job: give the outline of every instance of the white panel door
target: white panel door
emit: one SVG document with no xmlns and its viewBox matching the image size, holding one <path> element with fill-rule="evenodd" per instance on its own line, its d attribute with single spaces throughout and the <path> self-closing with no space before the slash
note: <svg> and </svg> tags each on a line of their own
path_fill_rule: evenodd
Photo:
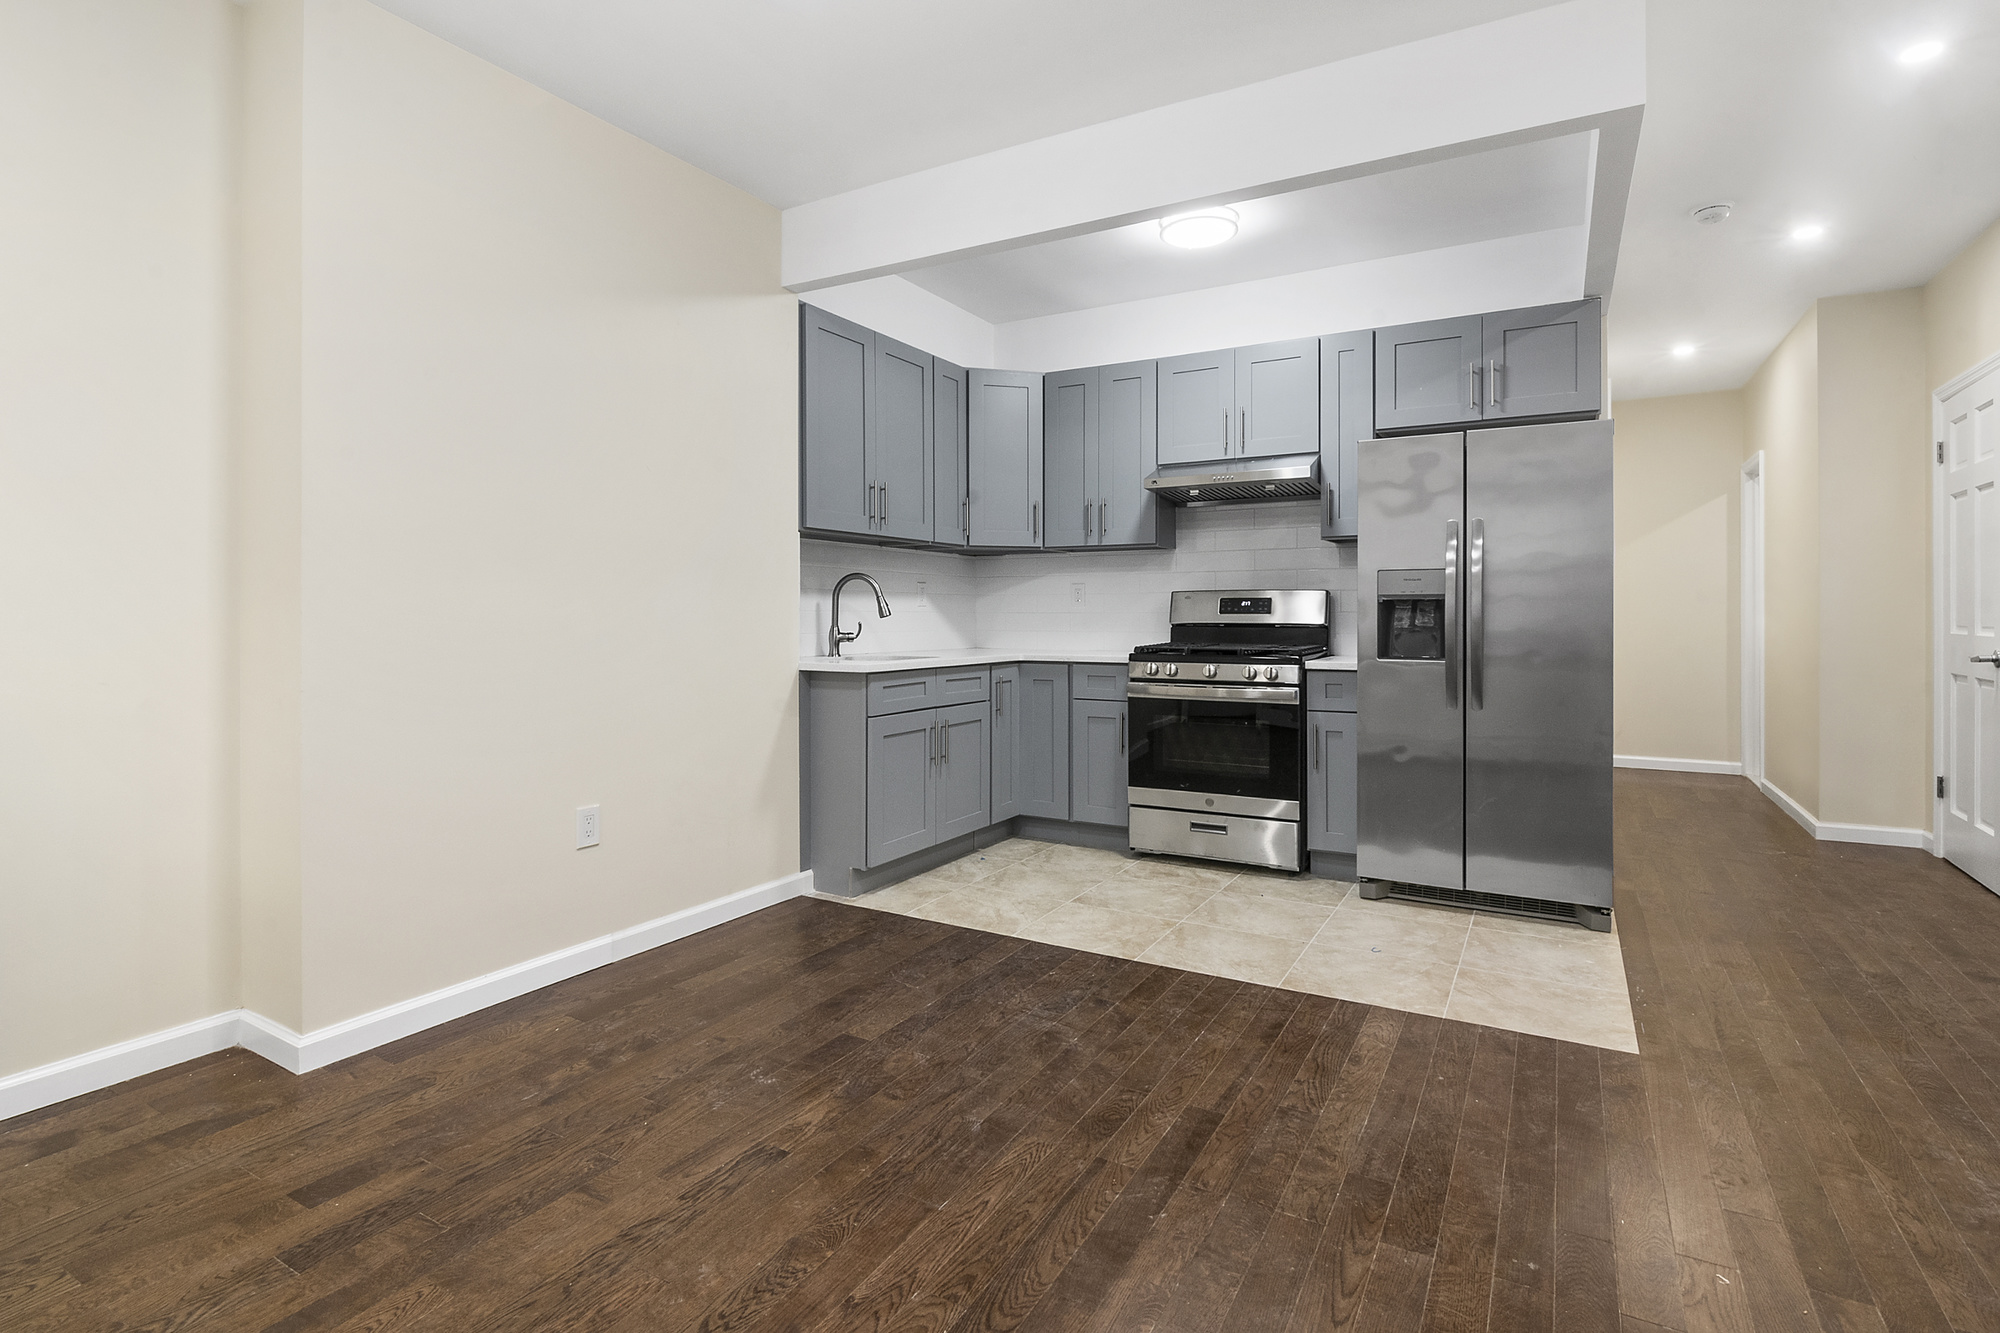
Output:
<svg viewBox="0 0 2000 1333">
<path fill-rule="evenodd" d="M 1996 368 L 1943 401 L 1942 628 L 1938 680 L 1945 752 L 1942 832 L 1944 856 L 1986 886 L 2000 893 L 2000 405 L 2000 370 Z"/>
</svg>

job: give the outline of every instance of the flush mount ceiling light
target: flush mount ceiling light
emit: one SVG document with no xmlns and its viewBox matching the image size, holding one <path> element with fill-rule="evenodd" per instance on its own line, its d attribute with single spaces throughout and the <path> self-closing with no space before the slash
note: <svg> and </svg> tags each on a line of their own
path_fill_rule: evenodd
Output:
<svg viewBox="0 0 2000 1333">
<path fill-rule="evenodd" d="M 1714 203 L 1693 209 L 1691 215 L 1697 223 L 1704 225 L 1714 225 L 1729 219 L 1734 207 L 1728 203 Z"/>
<path fill-rule="evenodd" d="M 1907 66 L 1915 66 L 1929 63 L 1943 54 L 1945 50 L 1945 43 L 1939 40 L 1924 40 L 1911 45 L 1902 50 L 1896 57 L 1898 63 Z"/>
<path fill-rule="evenodd" d="M 1697 349 L 1695 343 L 1683 342 L 1672 346 L 1671 353 L 1676 358 L 1685 359 L 1693 356 Z"/>
<path fill-rule="evenodd" d="M 1217 207 L 1167 217 L 1159 222 L 1161 240 L 1180 248 L 1206 248 L 1226 242 L 1238 233 L 1239 216 L 1233 208 Z"/>
<path fill-rule="evenodd" d="M 1795 242 L 1808 243 L 1821 239 L 1826 234 L 1826 226 L 1816 223 L 1806 223 L 1794 227 L 1790 234 L 1790 239 Z"/>
</svg>

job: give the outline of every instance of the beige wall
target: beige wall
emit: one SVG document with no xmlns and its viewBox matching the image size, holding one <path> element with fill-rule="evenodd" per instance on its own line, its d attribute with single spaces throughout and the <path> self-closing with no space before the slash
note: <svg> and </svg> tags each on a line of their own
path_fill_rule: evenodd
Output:
<svg viewBox="0 0 2000 1333">
<path fill-rule="evenodd" d="M 1914 289 L 1821 300 L 1817 307 L 1818 380 L 1820 785 L 1814 812 L 1822 821 L 1907 828 L 1930 823 L 1929 601 L 1931 458 L 1922 293 Z"/>
<path fill-rule="evenodd" d="M 234 1003 L 234 918 L 227 884 L 230 785 L 225 496 L 229 136 L 234 7 L 225 0 L 0 0 L 0 424 L 0 860 L 0 1075 L 207 1016 Z"/>
<path fill-rule="evenodd" d="M 1996 222 L 1957 256 L 1924 288 L 1924 313 L 1928 373 L 1927 388 L 1933 390 L 2000 351 L 2000 222 Z"/>
<path fill-rule="evenodd" d="M 1744 395 L 1734 391 L 1616 403 L 1615 486 L 1616 545 L 1614 751 L 1620 755 L 1727 762 L 1738 760 L 1735 570 L 1737 496 L 1745 436 Z"/>
<path fill-rule="evenodd" d="M 305 12 L 302 563 L 304 1025 L 308 1030 L 797 871 L 795 301 L 777 285 L 778 215 L 771 207 L 359 0 L 312 0 Z M 574 808 L 601 802 L 603 846 L 573 850 Z"/>
<path fill-rule="evenodd" d="M 1763 452 L 1765 527 L 1765 777 L 1810 811 L 1818 809 L 1820 761 L 1820 581 L 1818 311 L 1810 308 L 1745 387 L 1748 453 Z"/>
</svg>

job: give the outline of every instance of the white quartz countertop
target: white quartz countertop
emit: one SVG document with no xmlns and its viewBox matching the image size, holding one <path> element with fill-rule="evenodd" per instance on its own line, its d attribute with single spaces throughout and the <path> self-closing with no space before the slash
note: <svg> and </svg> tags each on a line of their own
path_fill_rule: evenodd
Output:
<svg viewBox="0 0 2000 1333">
<path fill-rule="evenodd" d="M 855 654 L 839 657 L 801 657 L 798 668 L 803 672 L 853 674 L 866 674 L 1034 662 L 1059 662 L 1077 664 L 1111 664 L 1128 662 L 1130 650 L 1040 652 L 975 648 L 930 652 Z M 1307 670 L 1358 670 L 1356 657 L 1330 657 L 1307 662 Z"/>
</svg>

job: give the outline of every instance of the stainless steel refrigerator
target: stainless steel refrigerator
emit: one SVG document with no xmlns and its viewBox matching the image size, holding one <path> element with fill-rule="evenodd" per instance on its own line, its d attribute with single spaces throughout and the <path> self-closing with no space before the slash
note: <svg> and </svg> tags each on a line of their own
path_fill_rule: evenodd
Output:
<svg viewBox="0 0 2000 1333">
<path fill-rule="evenodd" d="M 1612 422 L 1605 420 L 1366 440 L 1359 443 L 1358 563 L 1360 567 L 1358 871 L 1366 897 L 1401 896 L 1568 919 L 1607 930 L 1612 899 Z"/>
</svg>

